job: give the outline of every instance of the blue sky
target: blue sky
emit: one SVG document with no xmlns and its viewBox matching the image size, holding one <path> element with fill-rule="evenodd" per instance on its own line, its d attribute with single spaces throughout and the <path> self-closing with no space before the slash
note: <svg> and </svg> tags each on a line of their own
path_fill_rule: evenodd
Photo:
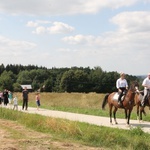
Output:
<svg viewBox="0 0 150 150">
<path fill-rule="evenodd" d="M 74 0 L 29 0 L 31 1 L 23 0 L 0 0 L 0 63 L 5 65 L 9 64 L 36 65 L 50 68 L 54 67 L 58 68 L 65 67 L 88 67 L 93 68 L 99 66 L 105 71 L 110 72 L 108 71 L 124 72 L 131 75 L 142 75 L 150 72 L 150 19 L 150 0 Z"/>
</svg>

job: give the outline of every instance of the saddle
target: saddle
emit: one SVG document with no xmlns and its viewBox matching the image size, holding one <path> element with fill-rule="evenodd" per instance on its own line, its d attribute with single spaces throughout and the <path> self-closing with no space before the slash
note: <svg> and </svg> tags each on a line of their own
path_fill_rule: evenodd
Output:
<svg viewBox="0 0 150 150">
<path fill-rule="evenodd" d="M 113 100 L 118 101 L 119 94 L 120 93 L 116 92 L 113 97 Z M 122 98 L 121 96 L 121 101 L 123 101 L 125 94 L 124 92 Z"/>
</svg>

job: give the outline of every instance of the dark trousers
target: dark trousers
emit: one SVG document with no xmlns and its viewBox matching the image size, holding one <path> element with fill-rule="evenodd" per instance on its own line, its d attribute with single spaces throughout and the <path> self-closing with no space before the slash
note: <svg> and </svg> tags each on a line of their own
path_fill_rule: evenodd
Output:
<svg viewBox="0 0 150 150">
<path fill-rule="evenodd" d="M 7 107 L 8 102 L 8 98 L 4 98 L 4 105 L 6 105 Z"/>
<path fill-rule="evenodd" d="M 120 91 L 119 94 L 118 101 L 121 101 L 121 97 L 123 96 L 125 91 L 126 91 L 126 88 L 123 87 L 119 89 L 121 89 L 121 93 Z"/>
<path fill-rule="evenodd" d="M 24 108 L 24 106 L 26 111 L 28 107 L 28 99 L 23 99 L 22 111 Z"/>
</svg>

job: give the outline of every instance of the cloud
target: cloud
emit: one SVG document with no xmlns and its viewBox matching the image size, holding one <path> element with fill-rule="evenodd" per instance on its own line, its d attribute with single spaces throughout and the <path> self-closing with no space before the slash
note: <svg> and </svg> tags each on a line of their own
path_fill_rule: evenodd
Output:
<svg viewBox="0 0 150 150">
<path fill-rule="evenodd" d="M 42 34 L 46 33 L 46 28 L 42 26 L 38 26 L 40 27 L 36 27 L 35 31 L 32 31 L 32 33 L 37 34 Z"/>
<path fill-rule="evenodd" d="M 0 52 L 5 53 L 6 51 L 9 52 L 15 51 L 17 52 L 25 50 L 28 51 L 26 50 L 30 50 L 36 47 L 36 44 L 31 42 L 26 41 L 12 40 L 8 38 L 1 36 L 0 37 L 0 48 L 1 46 Z"/>
<path fill-rule="evenodd" d="M 138 11 L 134 12 L 124 12 L 117 15 L 110 20 L 113 23 L 119 26 L 119 30 L 122 32 L 145 32 L 150 31 L 150 12 Z"/>
<path fill-rule="evenodd" d="M 38 25 L 38 23 L 37 22 L 29 21 L 27 23 L 27 27 L 37 27 Z"/>
<path fill-rule="evenodd" d="M 79 0 L 55 0 L 31 0 L 27 2 L 26 0 L 12 0 L 14 1 L 7 0 L 3 1 L 1 0 L 0 11 L 2 13 L 6 13 L 18 15 L 26 14 L 35 15 L 45 15 L 49 16 L 56 15 L 62 15 L 66 14 L 70 15 L 73 14 L 77 14 L 96 13 L 105 8 L 117 9 L 118 8 L 123 7 L 130 6 L 140 1 L 138 0 L 112 0 L 114 1 L 106 0 L 82 0 L 83 1 Z M 144 2 L 149 2 L 148 0 Z"/>
<path fill-rule="evenodd" d="M 40 20 L 36 21 L 31 21 L 27 22 L 27 27 L 31 27 L 35 28 L 34 32 L 33 30 L 32 33 L 37 34 L 42 34 L 46 33 L 53 34 L 66 34 L 74 31 L 74 27 L 70 26 L 69 25 L 62 22 L 52 22 L 44 20 L 42 21 L 43 20 Z"/>
<path fill-rule="evenodd" d="M 81 45 L 89 48 L 94 49 L 98 52 L 102 53 L 109 52 L 114 52 L 118 54 L 124 53 L 127 51 L 126 50 L 135 52 L 145 51 L 146 53 L 149 49 L 150 29 L 150 13 L 141 11 L 142 12 L 124 12 L 117 15 L 112 18 L 111 21 L 112 23 L 117 24 L 118 27 L 116 31 L 106 32 L 98 36 L 88 35 L 81 35 L 67 36 L 62 39 L 65 42 L 69 44 L 77 45 L 77 46 Z"/>
<path fill-rule="evenodd" d="M 51 22 L 52 21 L 42 20 L 37 20 L 35 21 L 28 21 L 26 25 L 28 27 L 36 27 L 41 25 L 42 24 L 50 24 Z"/>
<path fill-rule="evenodd" d="M 91 35 L 85 36 L 80 34 L 80 35 L 71 36 L 65 37 L 62 39 L 63 41 L 68 43 L 70 44 L 74 44 L 85 45 L 83 44 L 87 45 L 91 45 L 96 39 L 95 37 Z"/>
<path fill-rule="evenodd" d="M 75 30 L 74 29 L 72 26 L 70 26 L 67 24 L 60 22 L 54 22 L 52 27 L 50 27 L 49 26 L 48 31 L 53 34 L 62 33 L 69 33 Z"/>
</svg>

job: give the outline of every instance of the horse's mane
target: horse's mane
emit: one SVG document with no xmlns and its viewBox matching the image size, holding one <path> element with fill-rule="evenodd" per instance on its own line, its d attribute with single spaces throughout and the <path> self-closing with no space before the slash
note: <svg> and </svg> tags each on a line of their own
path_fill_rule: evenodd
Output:
<svg viewBox="0 0 150 150">
<path fill-rule="evenodd" d="M 129 88 L 131 91 L 135 91 L 134 90 L 136 86 L 138 89 L 139 85 L 137 81 L 133 81 L 130 86 Z"/>
</svg>

